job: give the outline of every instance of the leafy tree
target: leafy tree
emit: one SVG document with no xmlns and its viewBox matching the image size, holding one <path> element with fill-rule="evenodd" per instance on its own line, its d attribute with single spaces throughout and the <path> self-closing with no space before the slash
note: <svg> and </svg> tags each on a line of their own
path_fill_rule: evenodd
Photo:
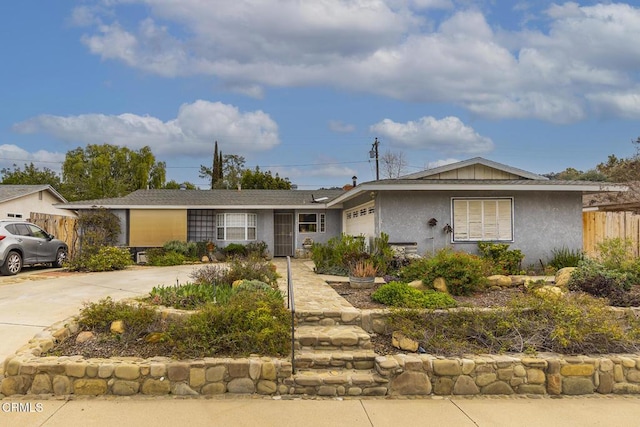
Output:
<svg viewBox="0 0 640 427">
<path fill-rule="evenodd" d="M 190 182 L 186 182 L 180 183 L 174 180 L 171 180 L 166 183 L 163 188 L 166 189 L 181 189 L 183 185 L 184 186 L 186 190 L 195 190 L 197 189 L 196 185 Z"/>
<path fill-rule="evenodd" d="M 251 189 L 284 189 L 286 190 L 291 189 L 291 184 L 288 178 L 280 178 L 278 173 L 274 177 L 270 171 L 262 172 L 257 165 L 254 171 L 247 169 L 243 172 L 241 179 L 241 184 L 242 188 Z"/>
<path fill-rule="evenodd" d="M 549 178 L 555 180 L 567 180 L 590 181 L 608 181 L 608 176 L 600 171 L 596 169 L 591 169 L 584 172 L 570 167 L 559 173 L 552 173 L 545 175 Z"/>
<path fill-rule="evenodd" d="M 138 189 L 155 188 L 163 188 L 166 177 L 166 164 L 162 162 L 157 162 L 148 145 L 137 151 L 124 147 L 107 144 L 100 145 L 90 144 L 85 148 L 78 148 L 67 152 L 63 166 L 63 188 L 65 196 L 71 201 L 77 200 L 116 197 L 120 197 Z"/>
<path fill-rule="evenodd" d="M 61 180 L 59 175 L 55 172 L 45 167 L 41 170 L 31 163 L 24 165 L 24 169 L 22 169 L 15 164 L 13 164 L 13 169 L 5 168 L 0 169 L 2 176 L 1 184 L 28 185 L 50 185 L 59 191 L 61 187 Z"/>
<path fill-rule="evenodd" d="M 235 155 L 223 155 L 223 167 L 224 177 L 222 181 L 218 183 L 218 188 L 237 188 L 241 183 L 242 175 L 244 171 L 245 159 L 243 156 Z"/>
</svg>

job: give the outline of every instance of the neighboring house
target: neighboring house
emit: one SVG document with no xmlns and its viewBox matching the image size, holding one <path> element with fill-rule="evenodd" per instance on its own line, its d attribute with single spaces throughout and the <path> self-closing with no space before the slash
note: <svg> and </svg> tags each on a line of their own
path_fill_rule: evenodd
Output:
<svg viewBox="0 0 640 427">
<path fill-rule="evenodd" d="M 320 244 L 341 233 L 371 237 L 386 233 L 392 242 L 414 245 L 421 254 L 434 251 L 444 247 L 475 252 L 479 241 L 505 242 L 525 253 L 525 263 L 532 264 L 546 260 L 554 248 L 582 249 L 582 194 L 610 191 L 625 191 L 625 186 L 579 181 L 553 181 L 538 175 L 481 158 L 475 158 L 394 179 L 366 182 L 347 190 L 139 190 L 124 197 L 69 203 L 61 206 L 76 210 L 108 208 L 119 216 L 123 225 L 120 243 L 134 248 L 157 247 L 169 240 L 212 241 L 220 247 L 232 242 L 265 241 L 275 256 L 293 255 L 307 236 Z"/>
<path fill-rule="evenodd" d="M 0 185 L 0 218 L 21 218 L 27 220 L 31 218 L 36 214 L 53 215 L 68 217 L 77 217 L 73 211 L 54 206 L 54 205 L 67 202 L 65 198 L 49 185 Z"/>
<path fill-rule="evenodd" d="M 342 190 L 138 190 L 124 197 L 67 203 L 64 207 L 81 211 L 88 209 L 107 208 L 120 217 L 122 229 L 119 244 L 142 250 L 149 247 L 159 247 L 169 240 L 196 241 L 211 241 L 221 248 L 231 243 L 247 243 L 251 241 L 264 241 L 274 256 L 295 255 L 295 248 L 301 248 L 305 237 L 311 237 L 314 242 L 325 243 L 330 238 L 341 233 L 341 211 L 339 207 L 328 208 L 325 202 L 343 193 Z"/>
</svg>

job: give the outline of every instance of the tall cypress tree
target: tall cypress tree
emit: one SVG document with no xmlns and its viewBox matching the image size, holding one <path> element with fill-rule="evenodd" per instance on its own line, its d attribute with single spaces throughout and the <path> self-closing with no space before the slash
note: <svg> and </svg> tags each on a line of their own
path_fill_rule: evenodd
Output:
<svg viewBox="0 0 640 427">
<path fill-rule="evenodd" d="M 211 178 L 211 189 L 214 189 L 217 181 L 217 171 L 219 167 L 218 164 L 218 144 L 215 140 L 213 159 Z"/>
</svg>

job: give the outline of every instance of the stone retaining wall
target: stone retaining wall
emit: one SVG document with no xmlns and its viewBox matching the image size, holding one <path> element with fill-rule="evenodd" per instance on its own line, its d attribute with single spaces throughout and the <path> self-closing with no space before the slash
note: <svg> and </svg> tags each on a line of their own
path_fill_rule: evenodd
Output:
<svg viewBox="0 0 640 427">
<path fill-rule="evenodd" d="M 593 357 L 582 356 L 572 357 L 550 354 L 536 356 L 472 356 L 460 358 L 447 358 L 415 354 L 375 357 L 372 369 L 365 370 L 332 368 L 328 370 L 307 369 L 293 374 L 291 361 L 257 356 L 239 359 L 208 358 L 186 361 L 177 361 L 166 358 L 141 359 L 137 358 L 87 359 L 80 356 L 62 357 L 40 357 L 58 340 L 72 335 L 78 327 L 71 323 L 58 324 L 39 334 L 4 363 L 0 393 L 5 396 L 18 394 L 87 395 L 131 395 L 135 394 L 156 395 L 200 395 L 230 393 L 273 395 L 369 396 L 398 395 L 462 395 L 519 394 L 580 395 L 596 393 L 640 394 L 640 355 L 609 355 Z"/>
</svg>

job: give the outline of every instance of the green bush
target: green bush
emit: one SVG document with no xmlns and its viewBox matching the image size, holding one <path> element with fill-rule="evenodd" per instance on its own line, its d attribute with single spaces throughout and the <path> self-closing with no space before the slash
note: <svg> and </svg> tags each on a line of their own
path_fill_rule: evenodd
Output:
<svg viewBox="0 0 640 427">
<path fill-rule="evenodd" d="M 172 251 L 168 251 L 163 248 L 151 248 L 146 251 L 147 257 L 147 264 L 151 266 L 165 266 L 182 265 L 186 260 L 185 256 L 181 253 L 176 252 Z"/>
<path fill-rule="evenodd" d="M 509 250 L 509 245 L 507 244 L 487 242 L 478 242 L 478 248 L 482 258 L 487 260 L 491 264 L 493 274 L 504 274 L 509 275 L 520 274 L 522 261 L 525 257 L 520 250 Z"/>
<path fill-rule="evenodd" d="M 163 245 L 163 249 L 167 252 L 174 252 L 182 255 L 186 258 L 198 258 L 198 245 L 194 242 L 188 242 L 177 240 L 172 240 L 167 242 Z"/>
<path fill-rule="evenodd" d="M 519 296 L 509 301 L 503 310 L 466 309 L 443 312 L 406 309 L 392 311 L 389 318 L 389 326 L 420 342 L 421 346 L 429 353 L 447 355 L 512 352 L 520 353 L 553 352 L 568 354 L 592 354 L 636 352 L 640 347 L 640 337 L 638 333 L 639 320 L 632 316 L 617 316 L 612 313 L 604 301 L 584 294 L 569 294 L 564 297 L 547 298 L 534 295 Z"/>
<path fill-rule="evenodd" d="M 413 308 L 440 309 L 455 307 L 457 305 L 455 300 L 449 295 L 431 290 L 424 292 L 411 287 L 407 283 L 394 281 L 381 286 L 372 294 L 371 298 L 377 302 L 394 307 Z"/>
<path fill-rule="evenodd" d="M 153 324 L 159 320 L 159 315 L 152 308 L 121 302 L 114 302 L 109 296 L 96 303 L 87 303 L 81 311 L 78 322 L 80 327 L 85 330 L 93 330 L 99 333 L 109 333 L 110 329 L 111 323 L 117 320 L 123 321 L 125 326 L 125 334 L 136 338 L 141 332 L 149 330 Z"/>
<path fill-rule="evenodd" d="M 371 260 L 375 266 L 379 274 L 386 274 L 393 260 L 393 252 L 388 244 L 389 236 L 384 233 L 373 239 L 369 248 L 367 248 L 364 236 L 353 236 L 342 233 L 340 236 L 331 238 L 326 244 L 314 243 L 311 250 L 311 257 L 315 265 L 316 272 L 322 274 L 348 275 L 351 266 L 359 261 L 366 260 Z"/>
<path fill-rule="evenodd" d="M 244 245 L 237 243 L 231 243 L 223 248 L 222 247 L 222 252 L 228 257 L 243 257 L 247 255 L 247 249 Z"/>
<path fill-rule="evenodd" d="M 277 280 L 280 276 L 276 271 L 274 264 L 260 257 L 254 256 L 250 256 L 246 258 L 232 258 L 229 263 L 229 268 L 226 275 L 226 280 L 231 284 L 237 280 L 258 280 L 266 283 L 275 288 L 277 287 Z"/>
<path fill-rule="evenodd" d="M 207 304 L 202 310 L 187 318 L 184 324 L 170 332 L 176 347 L 176 355 L 183 357 L 206 357 L 218 354 L 244 356 L 254 353 L 270 356 L 283 356 L 290 352 L 290 313 L 286 310 L 281 294 L 271 291 L 253 290 L 238 290 L 230 298 L 226 305 Z"/>
<path fill-rule="evenodd" d="M 548 262 L 548 266 L 553 267 L 556 271 L 566 267 L 577 267 L 580 262 L 584 260 L 585 256 L 583 251 L 579 249 L 573 250 L 566 247 L 561 248 L 552 250 L 552 259 Z"/>
<path fill-rule="evenodd" d="M 406 265 L 399 270 L 398 274 L 400 278 L 408 282 L 417 280 L 421 280 L 426 276 L 427 272 L 431 265 L 431 263 L 428 258 L 421 258 L 417 259 L 413 259 Z"/>
<path fill-rule="evenodd" d="M 229 278 L 229 268 L 225 265 L 208 264 L 191 272 L 189 276 L 191 278 L 198 284 L 205 284 L 217 286 L 222 285 L 230 286 L 232 282 Z"/>
<path fill-rule="evenodd" d="M 628 239 L 614 238 L 612 239 L 606 239 L 597 245 L 597 255 L 596 259 L 607 269 L 612 270 L 618 270 L 636 275 L 640 275 L 640 261 L 634 256 L 633 249 L 633 242 Z"/>
<path fill-rule="evenodd" d="M 152 289 L 149 296 L 146 300 L 152 304 L 190 310 L 202 307 L 208 303 L 212 303 L 223 304 L 227 302 L 232 292 L 231 286 L 216 286 L 208 284 L 186 283 L 187 284 L 168 286 L 159 286 Z"/>
<path fill-rule="evenodd" d="M 571 290 L 585 292 L 593 296 L 608 299 L 611 305 L 618 306 L 635 306 L 640 305 L 640 301 L 637 296 L 633 296 L 628 292 L 633 285 L 637 283 L 637 276 L 631 272 L 627 272 L 617 269 L 608 268 L 604 265 L 590 259 L 585 259 L 579 263 L 577 269 L 572 273 L 567 287 Z"/>
<path fill-rule="evenodd" d="M 131 255 L 127 248 L 123 248 L 108 246 L 104 246 L 97 249 L 96 253 L 87 254 L 87 253 L 77 256 L 70 260 L 65 264 L 70 271 L 80 271 L 97 272 L 118 270 L 122 270 L 133 263 Z"/>
<path fill-rule="evenodd" d="M 425 259 L 424 264 L 426 270 L 422 278 L 423 282 L 428 286 L 432 285 L 436 278 L 441 277 L 445 279 L 449 292 L 453 295 L 468 295 L 480 290 L 486 285 L 485 268 L 485 264 L 483 260 L 477 256 L 463 252 L 455 252 L 449 249 L 442 249 L 433 256 Z"/>
<path fill-rule="evenodd" d="M 249 256 L 265 257 L 267 252 L 267 244 L 263 241 L 257 241 L 248 243 L 245 247 L 246 255 Z"/>
</svg>

